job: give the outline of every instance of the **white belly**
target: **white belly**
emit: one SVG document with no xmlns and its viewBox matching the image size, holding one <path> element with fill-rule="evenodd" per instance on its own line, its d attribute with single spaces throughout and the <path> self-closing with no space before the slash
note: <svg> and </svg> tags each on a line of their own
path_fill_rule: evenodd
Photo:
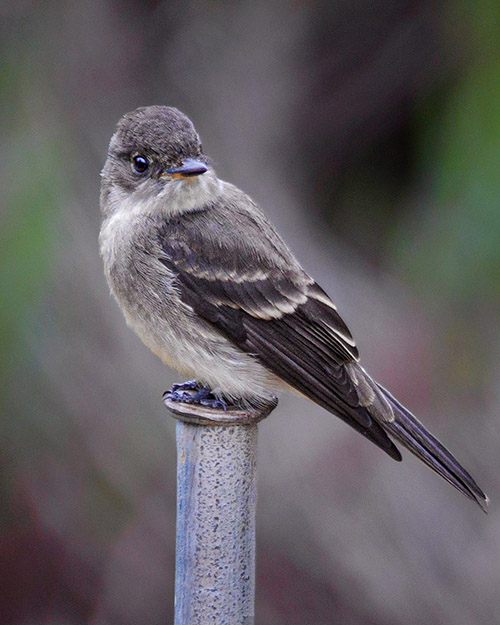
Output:
<svg viewBox="0 0 500 625">
<path fill-rule="evenodd" d="M 200 326 L 196 323 L 196 336 L 186 328 L 182 328 L 165 320 L 155 320 L 153 328 L 152 323 L 131 315 L 124 311 L 127 322 L 134 330 L 145 344 L 166 364 L 189 378 L 193 378 L 215 391 L 235 399 L 248 398 L 258 398 L 267 399 L 283 386 L 282 382 L 264 367 L 253 357 L 234 346 L 214 329 L 207 325 Z"/>
</svg>

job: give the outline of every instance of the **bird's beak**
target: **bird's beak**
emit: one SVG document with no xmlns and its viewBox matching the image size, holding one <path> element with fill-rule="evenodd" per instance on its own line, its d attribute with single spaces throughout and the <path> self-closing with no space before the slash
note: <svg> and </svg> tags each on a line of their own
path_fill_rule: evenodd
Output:
<svg viewBox="0 0 500 625">
<path fill-rule="evenodd" d="M 202 161 L 198 159 L 192 158 L 188 158 L 183 161 L 181 166 L 177 168 L 172 168 L 165 171 L 162 175 L 165 175 L 182 178 L 187 177 L 191 177 L 200 175 L 208 171 L 207 165 Z"/>
</svg>

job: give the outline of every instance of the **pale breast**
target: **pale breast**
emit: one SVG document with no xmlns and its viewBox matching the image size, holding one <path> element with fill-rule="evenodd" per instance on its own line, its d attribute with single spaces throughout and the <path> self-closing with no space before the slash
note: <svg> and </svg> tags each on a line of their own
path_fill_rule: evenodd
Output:
<svg viewBox="0 0 500 625">
<path fill-rule="evenodd" d="M 234 398 L 268 398 L 280 385 L 279 381 L 253 357 L 243 352 L 207 322 L 198 317 L 188 305 L 181 301 L 172 272 L 158 260 L 162 253 L 155 230 L 157 226 L 151 218 L 120 213 L 113 215 L 103 223 L 100 236 L 101 253 L 104 263 L 106 276 L 111 290 L 122 310 L 128 324 L 148 347 L 165 363 L 186 376 L 191 377 Z"/>
</svg>

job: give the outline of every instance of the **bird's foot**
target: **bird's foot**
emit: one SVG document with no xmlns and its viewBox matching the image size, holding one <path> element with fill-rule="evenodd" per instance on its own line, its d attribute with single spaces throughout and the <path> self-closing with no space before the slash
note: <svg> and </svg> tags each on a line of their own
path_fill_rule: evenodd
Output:
<svg viewBox="0 0 500 625">
<path fill-rule="evenodd" d="M 195 379 L 191 379 L 182 383 L 174 383 L 171 388 L 169 392 L 183 391 L 188 390 L 196 390 L 202 387 Z"/>
<path fill-rule="evenodd" d="M 164 393 L 163 400 L 167 399 L 172 401 L 200 405 L 215 409 L 221 409 L 225 411 L 228 409 L 228 404 L 220 398 L 214 395 L 211 389 L 198 383 L 196 380 L 190 380 L 186 382 L 174 384 L 170 390 Z"/>
</svg>

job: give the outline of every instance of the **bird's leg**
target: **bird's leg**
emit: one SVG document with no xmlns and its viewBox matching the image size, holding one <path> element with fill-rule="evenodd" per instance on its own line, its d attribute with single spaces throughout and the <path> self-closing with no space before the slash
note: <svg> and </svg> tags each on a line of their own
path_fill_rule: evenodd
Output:
<svg viewBox="0 0 500 625">
<path fill-rule="evenodd" d="M 170 390 L 164 393 L 163 398 L 173 401 L 191 404 L 196 404 L 216 409 L 221 409 L 225 410 L 229 407 L 225 401 L 215 396 L 210 388 L 202 385 L 195 380 L 190 380 L 186 382 L 173 384 Z"/>
</svg>

